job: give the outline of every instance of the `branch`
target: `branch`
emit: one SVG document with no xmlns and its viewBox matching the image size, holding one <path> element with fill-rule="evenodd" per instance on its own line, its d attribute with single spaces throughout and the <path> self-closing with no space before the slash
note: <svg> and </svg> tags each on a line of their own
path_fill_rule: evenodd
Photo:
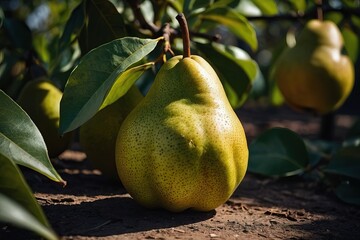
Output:
<svg viewBox="0 0 360 240">
<path fill-rule="evenodd" d="M 147 22 L 142 12 L 141 11 L 140 4 L 138 0 L 127 0 L 127 1 L 131 8 L 134 14 L 136 20 L 138 20 L 142 28 L 150 30 L 153 35 L 157 35 L 155 34 L 161 29 L 153 23 L 151 22 Z"/>
</svg>

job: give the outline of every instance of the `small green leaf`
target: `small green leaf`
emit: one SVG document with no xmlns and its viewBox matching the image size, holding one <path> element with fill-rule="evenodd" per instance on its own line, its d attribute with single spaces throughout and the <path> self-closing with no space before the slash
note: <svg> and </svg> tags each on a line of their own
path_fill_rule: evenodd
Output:
<svg viewBox="0 0 360 240">
<path fill-rule="evenodd" d="M 71 39 L 73 34 L 78 35 L 84 25 L 85 21 L 85 1 L 82 1 L 72 12 L 69 19 L 66 24 L 63 32 L 61 37 L 59 41 L 59 49 L 62 50 L 68 46 L 70 45 L 72 39 Z"/>
<path fill-rule="evenodd" d="M 275 0 L 269 0 L 265 1 L 261 0 L 251 0 L 261 11 L 264 15 L 273 15 L 278 14 L 277 4 Z"/>
<path fill-rule="evenodd" d="M 125 24 L 121 14 L 117 10 L 111 1 L 105 0 L 87 0 L 86 3 L 86 21 L 84 26 L 81 31 L 80 36 L 79 43 L 81 50 L 82 54 L 84 55 L 89 51 L 100 45 L 111 41 L 115 39 L 120 38 L 127 36 L 127 33 L 125 28 Z"/>
<path fill-rule="evenodd" d="M 249 45 L 253 49 L 251 50 L 256 50 L 258 46 L 257 40 L 256 33 L 254 29 L 247 20 L 246 18 L 234 10 L 226 7 L 217 8 L 206 11 L 201 13 L 198 17 L 203 21 L 209 21 L 226 26 L 230 31 Z"/>
<path fill-rule="evenodd" d="M 335 194 L 343 201 L 347 203 L 356 205 L 360 205 L 360 181 L 355 179 L 348 179 L 343 181 L 342 181 L 339 186 L 335 189 Z"/>
<path fill-rule="evenodd" d="M 59 175 L 53 167 L 48 156 L 45 143 L 41 134 L 30 118 L 14 101 L 1 90 L 0 91 L 0 110 L 1 108 L 0 117 L 0 154 L 16 163 L 32 169 L 40 173 L 57 182 L 66 183 Z"/>
<path fill-rule="evenodd" d="M 204 44 L 196 43 L 196 47 L 201 53 L 210 63 L 216 71 L 223 84 L 231 105 L 235 108 L 240 107 L 245 101 L 251 88 L 252 82 L 255 78 L 257 73 L 257 64 L 245 52 L 238 48 L 231 46 L 226 46 L 214 43 L 210 44 Z"/>
<path fill-rule="evenodd" d="M 358 57 L 359 49 L 359 36 L 352 31 L 352 30 L 348 28 L 344 28 L 342 29 L 342 33 L 344 40 L 344 44 L 346 51 L 353 63 L 355 63 Z"/>
<path fill-rule="evenodd" d="M 132 65 L 139 61 L 151 52 L 162 38 L 154 39 L 143 39 L 131 37 L 118 39 L 94 49 L 84 56 L 79 64 L 71 74 L 65 87 L 63 97 L 60 104 L 60 132 L 63 133 L 73 130 L 80 126 L 93 116 L 100 108 L 108 92 L 118 77 Z"/>
<path fill-rule="evenodd" d="M 295 133 L 290 130 L 283 128 L 272 128 L 259 136 L 249 145 L 249 163 L 248 170 L 251 172 L 267 176 L 289 176 L 298 174 L 304 172 L 309 163 L 308 154 L 303 140 Z"/>
<path fill-rule="evenodd" d="M 133 85 L 147 69 L 151 68 L 155 63 L 154 62 L 150 62 L 139 66 L 133 67 L 120 74 L 111 88 L 104 101 L 99 110 L 100 110 L 113 103 L 128 92 L 128 91 Z"/>
<path fill-rule="evenodd" d="M 352 145 L 351 145 L 340 148 L 334 156 L 333 156 L 328 165 L 324 170 L 325 172 L 339 175 L 351 177 L 360 180 L 360 138 L 356 139 L 355 138 Z"/>
<path fill-rule="evenodd" d="M 57 239 L 56 235 L 52 231 L 48 222 L 39 204 L 38 204 L 24 178 L 17 166 L 8 158 L 0 154 L 0 221 L 7 222 L 36 232 L 40 235 L 45 237 L 48 239 Z"/>
</svg>

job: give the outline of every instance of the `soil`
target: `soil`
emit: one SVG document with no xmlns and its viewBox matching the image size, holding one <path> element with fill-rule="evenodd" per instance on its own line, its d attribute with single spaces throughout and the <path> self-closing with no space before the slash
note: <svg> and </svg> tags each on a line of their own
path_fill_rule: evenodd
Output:
<svg viewBox="0 0 360 240">
<path fill-rule="evenodd" d="M 42 176 L 27 169 L 23 169 L 26 178 L 54 229 L 62 239 L 360 239 L 360 207 L 349 205 L 342 202 L 321 182 L 299 176 L 287 178 L 266 178 L 249 173 L 229 200 L 221 206 L 211 212 L 195 212 L 190 210 L 180 213 L 173 213 L 158 209 L 146 209 L 140 206 L 130 197 L 119 183 L 109 181 L 97 170 L 92 168 L 78 144 L 74 143 L 71 149 L 67 150 L 58 159 L 53 159 L 53 163 L 60 174 L 68 183 L 65 189 Z M 239 114 L 245 129 L 249 142 L 263 131 L 271 127 L 288 127 L 306 138 L 317 139 L 320 128 L 320 118 L 294 112 L 286 108 L 266 108 L 248 106 L 243 108 Z M 9 226 L 0 225 L 0 239 L 39 239 L 35 234 Z M 334 141 L 341 141 L 354 120 L 354 116 L 336 115 L 334 125 Z"/>
</svg>

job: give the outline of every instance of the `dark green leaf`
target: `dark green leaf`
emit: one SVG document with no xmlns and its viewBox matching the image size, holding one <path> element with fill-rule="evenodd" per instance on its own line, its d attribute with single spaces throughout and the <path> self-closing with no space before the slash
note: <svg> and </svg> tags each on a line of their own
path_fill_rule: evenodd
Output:
<svg viewBox="0 0 360 240">
<path fill-rule="evenodd" d="M 210 63 L 216 71 L 223 84 L 231 105 L 235 108 L 239 107 L 246 101 L 253 80 L 255 79 L 257 71 L 257 64 L 246 54 L 241 49 L 231 46 L 226 46 L 219 44 L 204 44 L 196 43 L 197 48 L 201 53 Z"/>
<path fill-rule="evenodd" d="M 0 154 L 16 163 L 32 169 L 42 174 L 55 181 L 65 184 L 65 183 L 53 167 L 48 156 L 45 143 L 42 136 L 37 128 L 28 115 L 8 96 L 0 89 L 0 110 L 1 108 L 0 117 Z"/>
<path fill-rule="evenodd" d="M 59 41 L 59 47 L 60 51 L 61 51 L 68 46 L 69 46 L 72 40 L 72 34 L 79 35 L 82 28 L 85 22 L 85 1 L 82 1 L 73 11 L 69 19 L 66 24 L 63 32 L 61 37 Z"/>
<path fill-rule="evenodd" d="M 360 181 L 355 179 L 349 179 L 341 182 L 340 184 L 335 190 L 336 195 L 343 201 L 350 204 L 360 205 Z"/>
<path fill-rule="evenodd" d="M 14 48 L 19 48 L 27 50 L 30 50 L 32 46 L 32 34 L 26 23 L 17 19 L 10 19 L 6 18 L 4 21 L 4 28 L 9 38 L 8 40 L 9 40 Z"/>
<path fill-rule="evenodd" d="M 143 39 L 128 37 L 119 39 L 103 45 L 93 50 L 84 56 L 79 64 L 71 74 L 65 87 L 64 94 L 60 104 L 60 132 L 63 133 L 73 130 L 80 126 L 93 116 L 98 110 L 102 104 L 108 92 L 118 77 L 132 65 L 139 61 L 147 55 L 154 49 L 161 38 L 157 39 Z"/>
<path fill-rule="evenodd" d="M 359 51 L 359 44 L 360 44 L 359 40 L 359 36 L 352 31 L 352 30 L 348 28 L 344 28 L 342 29 L 342 33 L 344 40 L 344 44 L 346 51 L 353 63 L 355 63 L 357 59 Z"/>
<path fill-rule="evenodd" d="M 56 235 L 52 231 L 48 222 L 41 208 L 35 199 L 30 189 L 16 165 L 8 158 L 0 154 L 0 221 L 4 221 L 22 227 L 32 230 L 49 239 L 57 239 Z"/>
<path fill-rule="evenodd" d="M 217 8 L 206 11 L 199 14 L 198 18 L 203 21 L 207 21 L 214 22 L 218 24 L 226 26 L 230 31 L 245 42 L 254 50 L 256 50 L 258 45 L 257 40 L 256 33 L 254 29 L 247 20 L 246 18 L 234 10 L 230 8 L 223 7 L 221 8 Z"/>
<path fill-rule="evenodd" d="M 248 170 L 251 172 L 267 176 L 289 176 L 298 174 L 303 172 L 309 163 L 308 154 L 304 142 L 296 133 L 284 128 L 272 128 L 259 136 L 249 145 L 249 163 Z"/>
<path fill-rule="evenodd" d="M 288 0 L 292 6 L 293 8 L 296 12 L 299 11 L 305 11 L 307 6 L 306 0 Z"/>
<path fill-rule="evenodd" d="M 197 10 L 197 9 L 209 6 L 212 1 L 213 0 L 184 0 L 183 7 L 183 11 L 185 15 L 186 15 L 192 11 Z"/>
<path fill-rule="evenodd" d="M 325 172 L 340 175 L 351 177 L 360 180 L 360 138 L 356 139 L 354 139 L 352 144 L 351 145 L 340 148 L 330 161 L 329 165 L 324 169 Z"/>
<path fill-rule="evenodd" d="M 79 40 L 81 51 L 83 55 L 92 49 L 100 45 L 111 41 L 115 39 L 127 36 L 124 21 L 121 15 L 116 8 L 110 1 L 106 0 L 88 0 L 86 3 L 86 21 L 84 26 L 82 29 Z"/>
</svg>

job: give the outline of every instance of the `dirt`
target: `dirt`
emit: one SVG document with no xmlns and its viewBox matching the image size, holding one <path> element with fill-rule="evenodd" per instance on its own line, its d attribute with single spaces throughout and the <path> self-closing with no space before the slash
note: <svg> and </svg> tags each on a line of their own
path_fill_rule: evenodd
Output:
<svg viewBox="0 0 360 240">
<path fill-rule="evenodd" d="M 58 159 L 53 159 L 53 163 L 60 174 L 67 182 L 67 186 L 63 188 L 36 173 L 27 169 L 23 169 L 24 174 L 55 231 L 63 239 L 360 239 L 360 208 L 342 202 L 325 186 L 321 182 L 299 176 L 279 179 L 262 177 L 248 173 L 243 181 L 229 200 L 221 206 L 211 212 L 195 212 L 190 210 L 180 213 L 172 213 L 159 209 L 146 209 L 140 206 L 130 197 L 119 183 L 109 181 L 97 170 L 91 167 L 79 145 L 75 143 L 70 150 L 65 151 Z M 295 113 L 290 110 L 267 109 L 266 118 L 262 113 L 266 110 L 249 107 L 243 109 L 239 114 L 247 134 L 249 142 L 260 133 L 268 128 L 277 126 L 290 128 L 305 137 L 316 139 L 320 128 L 320 118 Z M 36 235 L 10 226 L 0 225 L 0 239 L 38 239 Z M 348 129 L 354 120 L 353 116 L 339 115 L 335 118 L 334 135 L 334 141 L 338 141 L 344 137 Z"/>
</svg>

